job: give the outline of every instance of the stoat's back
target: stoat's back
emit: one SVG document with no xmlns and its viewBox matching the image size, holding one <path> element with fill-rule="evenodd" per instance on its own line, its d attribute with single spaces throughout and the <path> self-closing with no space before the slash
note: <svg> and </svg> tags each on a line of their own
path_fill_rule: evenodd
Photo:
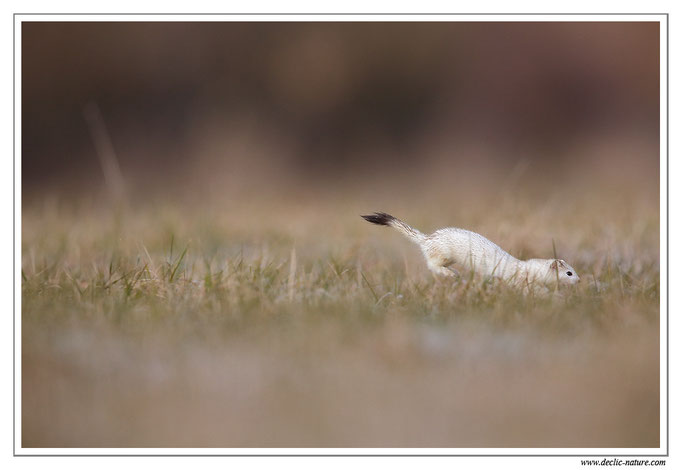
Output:
<svg viewBox="0 0 682 470">
<path fill-rule="evenodd" d="M 468 230 L 457 228 L 447 228 L 438 230 L 427 237 L 423 248 L 426 256 L 432 256 L 440 253 L 451 261 L 462 266 L 473 270 L 481 275 L 507 278 L 518 271 L 520 261 L 480 234 Z"/>
</svg>

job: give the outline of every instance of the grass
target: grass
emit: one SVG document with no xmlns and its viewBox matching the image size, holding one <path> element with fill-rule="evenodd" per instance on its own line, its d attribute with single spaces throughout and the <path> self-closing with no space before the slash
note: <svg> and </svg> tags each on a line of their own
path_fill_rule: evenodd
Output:
<svg viewBox="0 0 682 470">
<path fill-rule="evenodd" d="M 377 197 L 282 198 L 229 204 L 156 204 L 115 212 L 85 206 L 28 204 L 22 214 L 22 442 L 23 446 L 368 447 L 657 447 L 659 443 L 659 300 L 658 201 L 643 197 L 626 200 L 593 191 L 567 201 L 549 198 L 539 205 L 529 193 L 510 203 L 483 199 L 466 207 L 430 193 L 414 201 Z M 583 281 L 550 297 L 527 296 L 486 279 L 435 280 L 425 268 L 417 249 L 394 232 L 364 223 L 358 213 L 386 209 L 426 232 L 450 224 L 479 231 L 519 257 L 551 257 L 554 250 L 576 268 Z"/>
</svg>

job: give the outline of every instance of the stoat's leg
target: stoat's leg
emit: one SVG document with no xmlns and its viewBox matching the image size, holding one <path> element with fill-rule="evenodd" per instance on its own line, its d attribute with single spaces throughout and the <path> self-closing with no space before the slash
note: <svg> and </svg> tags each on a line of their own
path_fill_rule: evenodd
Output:
<svg viewBox="0 0 682 470">
<path fill-rule="evenodd" d="M 455 277 L 458 275 L 449 269 L 445 267 L 433 266 L 429 266 L 429 269 L 435 274 L 446 277 Z"/>
<path fill-rule="evenodd" d="M 462 277 L 461 276 L 458 270 L 456 269 L 451 265 L 445 267 L 453 274 L 458 277 Z"/>
<path fill-rule="evenodd" d="M 455 268 L 455 263 L 452 261 L 449 262 L 449 263 L 443 266 L 443 267 L 448 269 L 451 273 L 458 277 L 462 277 L 461 276 L 457 270 Z"/>
<path fill-rule="evenodd" d="M 459 273 L 453 268 L 449 268 L 450 264 L 446 265 L 439 264 L 435 260 L 431 258 L 432 259 L 427 259 L 427 265 L 430 270 L 435 274 L 448 277 L 452 277 L 459 276 Z"/>
</svg>

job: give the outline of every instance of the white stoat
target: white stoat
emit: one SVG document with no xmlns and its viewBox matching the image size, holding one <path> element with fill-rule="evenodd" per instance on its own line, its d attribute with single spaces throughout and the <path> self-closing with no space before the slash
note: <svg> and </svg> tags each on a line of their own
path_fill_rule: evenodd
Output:
<svg viewBox="0 0 682 470">
<path fill-rule="evenodd" d="M 531 259 L 523 261 L 514 257 L 486 238 L 474 232 L 458 228 L 446 228 L 438 230 L 430 235 L 426 235 L 408 225 L 404 222 L 386 213 L 376 212 L 371 215 L 361 216 L 366 220 L 374 224 L 390 226 L 396 229 L 412 241 L 419 245 L 425 257 L 429 269 L 436 274 L 447 276 L 454 276 L 458 274 L 454 266 L 469 268 L 479 275 L 499 278 L 514 286 L 522 286 L 530 284 L 549 284 L 558 282 L 562 284 L 574 284 L 580 280 L 575 270 L 562 259 Z"/>
</svg>

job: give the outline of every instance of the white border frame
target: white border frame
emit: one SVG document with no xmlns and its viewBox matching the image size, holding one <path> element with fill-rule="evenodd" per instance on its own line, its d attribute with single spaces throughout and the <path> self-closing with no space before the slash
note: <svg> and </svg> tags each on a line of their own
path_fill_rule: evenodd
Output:
<svg viewBox="0 0 682 470">
<path fill-rule="evenodd" d="M 669 337 L 668 280 L 668 133 L 669 127 L 668 114 L 668 14 L 427 14 L 222 14 L 218 15 L 196 14 L 14 14 L 14 211 L 14 456 L 28 456 L 49 455 L 55 456 L 120 455 L 134 456 L 213 455 L 251 456 L 264 455 L 298 456 L 333 455 L 339 456 L 380 455 L 403 456 L 409 455 L 452 456 L 563 456 L 585 457 L 600 460 L 604 457 L 620 456 L 624 459 L 638 457 L 666 457 L 669 453 L 668 341 Z M 313 22 L 369 22 L 380 21 L 403 22 L 584 22 L 632 22 L 641 21 L 660 22 L 660 197 L 660 241 L 661 245 L 660 313 L 666 312 L 665 321 L 660 316 L 660 448 L 404 448 L 195 448 L 21 448 L 21 344 L 18 340 L 21 336 L 21 91 L 21 25 L 24 21 L 47 22 L 53 21 L 106 22 L 178 22 L 185 21 L 200 22 L 213 21 L 236 22 L 286 22 L 290 21 Z"/>
</svg>

